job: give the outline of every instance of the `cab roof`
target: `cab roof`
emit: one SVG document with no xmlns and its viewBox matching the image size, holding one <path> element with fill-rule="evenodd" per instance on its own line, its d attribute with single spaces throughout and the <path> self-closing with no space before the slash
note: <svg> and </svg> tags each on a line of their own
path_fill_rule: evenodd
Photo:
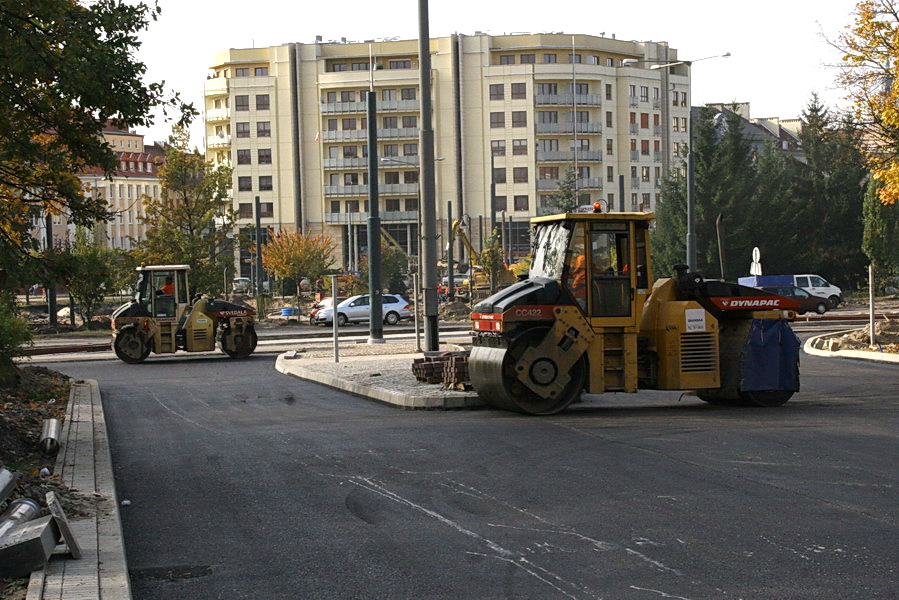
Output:
<svg viewBox="0 0 899 600">
<path fill-rule="evenodd" d="M 561 221 L 612 221 L 617 222 L 628 221 L 649 222 L 655 219 L 655 214 L 652 212 L 606 212 L 602 213 L 586 212 L 569 213 L 569 212 L 531 218 L 530 222 L 533 224 L 547 223 Z"/>
<path fill-rule="evenodd" d="M 180 265 L 141 265 L 136 268 L 137 271 L 175 271 L 179 270 L 188 271 L 191 269 L 190 265 L 182 264 Z"/>
</svg>

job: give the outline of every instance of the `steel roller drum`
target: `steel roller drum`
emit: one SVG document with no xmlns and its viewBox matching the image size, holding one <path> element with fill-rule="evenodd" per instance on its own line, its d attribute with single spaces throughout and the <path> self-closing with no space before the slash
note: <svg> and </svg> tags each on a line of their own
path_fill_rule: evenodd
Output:
<svg viewBox="0 0 899 600">
<path fill-rule="evenodd" d="M 481 346 L 473 346 L 470 355 L 468 363 L 470 380 L 479 397 L 490 407 L 504 410 L 521 411 L 521 409 L 515 401 L 509 394 L 504 382 L 503 367 L 507 357 L 507 349 Z"/>
</svg>

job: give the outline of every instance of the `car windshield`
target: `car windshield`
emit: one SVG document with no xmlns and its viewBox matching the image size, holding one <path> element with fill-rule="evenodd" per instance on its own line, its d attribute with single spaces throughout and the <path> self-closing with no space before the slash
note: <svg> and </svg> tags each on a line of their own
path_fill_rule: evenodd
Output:
<svg viewBox="0 0 899 600">
<path fill-rule="evenodd" d="M 560 279 L 571 232 L 572 223 L 561 221 L 541 226 L 537 230 L 530 273 L 531 277 L 547 277 L 553 279 Z"/>
</svg>

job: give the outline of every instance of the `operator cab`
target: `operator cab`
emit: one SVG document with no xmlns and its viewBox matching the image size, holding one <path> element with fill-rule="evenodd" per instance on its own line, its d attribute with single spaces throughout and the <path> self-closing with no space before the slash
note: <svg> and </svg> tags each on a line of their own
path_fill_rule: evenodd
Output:
<svg viewBox="0 0 899 600">
<path fill-rule="evenodd" d="M 143 266 L 137 268 L 139 275 L 134 299 L 145 308 L 150 315 L 157 318 L 180 318 L 187 308 L 188 304 L 188 280 L 187 273 L 190 269 L 189 265 L 173 265 Z"/>
</svg>

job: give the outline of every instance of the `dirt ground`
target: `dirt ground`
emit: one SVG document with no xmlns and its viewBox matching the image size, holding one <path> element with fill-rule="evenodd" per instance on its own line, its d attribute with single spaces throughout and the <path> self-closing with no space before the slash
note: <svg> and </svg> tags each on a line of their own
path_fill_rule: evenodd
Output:
<svg viewBox="0 0 899 600">
<path fill-rule="evenodd" d="M 868 325 L 861 329 L 853 331 L 838 338 L 840 342 L 840 349 L 851 350 L 859 350 L 892 353 L 899 353 L 899 320 L 893 319 L 876 320 L 874 330 L 877 347 L 870 347 L 870 329 Z"/>
<path fill-rule="evenodd" d="M 20 476 L 15 489 L 7 501 L 0 503 L 0 513 L 5 510 L 10 501 L 19 498 L 31 498 L 43 506 L 46 492 L 54 491 L 60 499 L 68 518 L 76 518 L 87 515 L 86 509 L 92 505 L 93 499 L 65 486 L 53 472 L 56 457 L 44 455 L 38 447 L 44 419 L 55 418 L 64 421 L 69 394 L 70 382 L 67 376 L 43 367 L 22 367 L 17 385 L 0 389 L 0 465 Z M 0 600 L 18 600 L 25 597 L 24 591 L 29 578 L 0 579 Z M 40 475 L 43 468 L 49 471 L 50 475 Z M 43 514 L 49 514 L 45 508 Z"/>
</svg>

